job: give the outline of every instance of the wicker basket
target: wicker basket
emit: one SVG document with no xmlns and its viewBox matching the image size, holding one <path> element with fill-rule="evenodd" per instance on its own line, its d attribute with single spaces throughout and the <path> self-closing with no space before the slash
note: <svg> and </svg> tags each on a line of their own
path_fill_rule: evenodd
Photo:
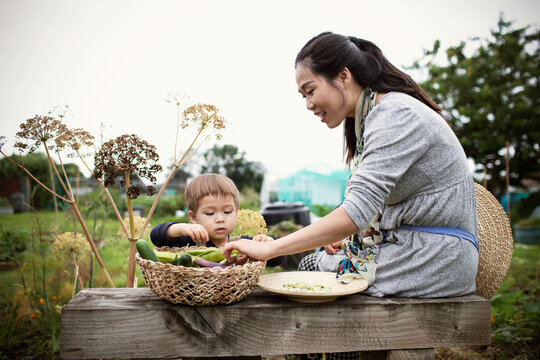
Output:
<svg viewBox="0 0 540 360">
<path fill-rule="evenodd" d="M 140 268 L 146 283 L 156 295 L 172 303 L 178 304 L 195 305 L 199 306 L 221 304 L 229 304 L 241 300 L 252 292 L 258 281 L 266 265 L 265 261 L 251 261 L 243 265 L 236 265 L 225 268 L 199 268 L 179 266 L 155 262 L 141 258 L 137 252 L 136 261 Z M 161 251 L 181 252 L 186 248 L 177 248 L 161 247 L 154 250 Z M 197 247 L 190 247 L 190 249 L 197 249 Z"/>
</svg>

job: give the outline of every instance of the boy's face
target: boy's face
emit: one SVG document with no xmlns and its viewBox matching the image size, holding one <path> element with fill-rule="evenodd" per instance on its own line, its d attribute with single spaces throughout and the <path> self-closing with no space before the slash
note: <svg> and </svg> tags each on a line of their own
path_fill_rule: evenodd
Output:
<svg viewBox="0 0 540 360">
<path fill-rule="evenodd" d="M 237 211 L 234 200 L 232 196 L 220 197 L 210 195 L 201 199 L 198 204 L 198 208 L 196 212 L 189 211 L 188 215 L 193 223 L 200 224 L 207 230 L 210 239 L 217 245 L 222 245 L 223 241 L 227 241 L 228 236 L 235 228 L 237 216 Z"/>
</svg>

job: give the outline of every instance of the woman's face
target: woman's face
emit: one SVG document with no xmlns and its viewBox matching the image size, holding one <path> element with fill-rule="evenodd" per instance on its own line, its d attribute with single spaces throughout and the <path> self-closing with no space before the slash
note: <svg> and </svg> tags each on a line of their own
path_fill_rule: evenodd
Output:
<svg viewBox="0 0 540 360">
<path fill-rule="evenodd" d="M 321 76 L 312 73 L 310 66 L 300 63 L 296 67 L 296 81 L 298 86 L 298 90 L 306 102 L 307 109 L 311 111 L 324 123 L 331 129 L 339 126 L 346 117 L 351 116 L 350 109 L 347 108 L 344 87 L 338 76 L 333 86 L 327 82 L 325 78 Z M 351 115 L 354 117 L 354 108 Z"/>
</svg>

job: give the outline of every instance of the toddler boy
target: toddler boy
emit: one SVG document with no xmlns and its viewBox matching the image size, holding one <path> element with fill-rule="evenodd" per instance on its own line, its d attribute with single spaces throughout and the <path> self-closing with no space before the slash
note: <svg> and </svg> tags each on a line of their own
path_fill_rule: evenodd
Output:
<svg viewBox="0 0 540 360">
<path fill-rule="evenodd" d="M 223 247 L 229 240 L 229 234 L 235 229 L 239 202 L 239 192 L 236 186 L 230 178 L 219 174 L 205 174 L 196 177 L 186 186 L 185 196 L 188 207 L 188 213 L 191 223 L 166 222 L 159 224 L 152 229 L 150 236 L 152 243 L 159 247 L 163 246 L 174 247 L 194 246 L 204 242 L 206 246 Z M 262 242 L 273 241 L 271 237 L 261 234 L 253 237 L 241 236 L 241 238 Z M 280 256 L 267 261 L 267 266 L 277 266 L 282 262 L 284 257 Z"/>
</svg>

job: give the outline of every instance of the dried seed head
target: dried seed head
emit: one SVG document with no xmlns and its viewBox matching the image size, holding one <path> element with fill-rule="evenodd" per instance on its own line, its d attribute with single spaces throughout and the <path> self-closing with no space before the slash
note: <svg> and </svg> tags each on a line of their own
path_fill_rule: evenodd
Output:
<svg viewBox="0 0 540 360">
<path fill-rule="evenodd" d="M 232 236 L 243 235 L 254 236 L 260 234 L 267 234 L 268 231 L 266 227 L 266 223 L 263 216 L 259 213 L 255 211 L 248 209 L 243 209 L 238 211 L 237 216 L 237 221 L 236 226 L 234 230 L 231 234 Z"/>
<path fill-rule="evenodd" d="M 221 139 L 221 131 L 226 127 L 226 123 L 223 117 L 218 114 L 219 110 L 215 106 L 206 104 L 197 104 L 187 108 L 183 113 L 183 117 L 184 119 L 181 125 L 183 129 L 187 128 L 192 123 L 197 124 L 199 131 L 209 128 L 213 130 L 217 139 Z"/>
<path fill-rule="evenodd" d="M 166 95 L 165 101 L 169 103 L 173 104 L 177 106 L 181 105 L 183 103 L 187 103 L 191 102 L 191 99 L 185 94 L 180 95 L 178 92 L 172 92 Z"/>
<path fill-rule="evenodd" d="M 127 188 L 126 192 L 127 196 L 131 199 L 135 199 L 140 195 L 140 191 L 138 187 L 135 185 L 131 185 Z"/>
<path fill-rule="evenodd" d="M 16 133 L 16 140 L 18 140 L 14 146 L 21 151 L 28 150 L 30 154 L 35 151 L 39 146 L 43 145 L 52 147 L 51 142 L 66 131 L 68 130 L 66 126 L 59 121 L 49 116 L 41 116 L 37 115 L 33 118 L 27 119 L 27 121 L 19 126 L 21 130 Z"/>
<path fill-rule="evenodd" d="M 146 218 L 137 215 L 133 217 L 134 224 L 135 234 L 139 234 L 141 232 L 142 228 L 146 221 Z M 149 223 L 144 232 L 144 233 L 140 235 L 140 238 L 148 238 L 150 233 L 150 230 L 152 227 L 151 223 Z M 129 232 L 130 230 L 130 223 L 129 218 L 124 218 L 123 222 L 128 230 Z M 121 227 L 117 232 L 118 237 L 119 236 L 124 236 L 125 238 L 125 234 L 122 228 Z"/>
<path fill-rule="evenodd" d="M 58 150 L 59 149 L 70 148 L 73 152 L 67 155 L 71 157 L 78 155 L 79 153 L 82 157 L 90 154 L 88 153 L 81 153 L 81 149 L 84 147 L 89 147 L 94 145 L 93 141 L 94 137 L 86 131 L 80 128 L 74 129 L 68 129 L 61 134 L 55 139 Z"/>
<path fill-rule="evenodd" d="M 52 246 L 52 253 L 56 258 L 60 259 L 63 254 L 69 256 L 73 253 L 77 256 L 87 254 L 90 250 L 90 246 L 86 238 L 80 233 L 66 232 L 57 236 L 57 237 Z"/>
<path fill-rule="evenodd" d="M 103 144 L 100 150 L 95 154 L 94 159 L 95 167 L 94 176 L 98 179 L 104 179 L 104 185 L 107 186 L 114 184 L 117 177 L 122 177 L 121 186 L 126 186 L 126 174 L 135 174 L 140 180 L 146 179 L 153 183 L 157 182 L 156 174 L 162 170 L 161 165 L 157 164 L 159 157 L 154 146 L 141 139 L 136 134 L 120 136 Z M 140 191 L 136 185 L 131 183 L 126 192 L 129 197 L 133 199 L 139 196 Z"/>
</svg>

